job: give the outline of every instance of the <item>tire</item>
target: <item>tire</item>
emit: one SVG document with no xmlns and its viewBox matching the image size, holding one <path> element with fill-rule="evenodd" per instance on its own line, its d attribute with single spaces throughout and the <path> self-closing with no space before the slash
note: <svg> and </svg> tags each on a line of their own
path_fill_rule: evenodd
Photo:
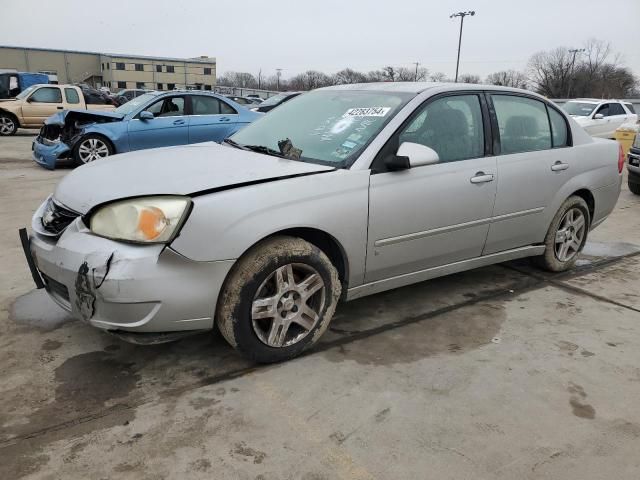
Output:
<svg viewBox="0 0 640 480">
<path fill-rule="evenodd" d="M 341 286 L 337 271 L 326 255 L 315 246 L 299 238 L 284 236 L 276 236 L 257 244 L 237 261 L 226 280 L 219 298 L 216 314 L 218 328 L 228 343 L 250 359 L 259 363 L 272 363 L 291 359 L 316 343 L 328 327 L 334 313 L 341 291 Z"/>
<path fill-rule="evenodd" d="M 8 136 L 15 135 L 19 126 L 19 125 L 15 117 L 12 115 L 4 113 L 0 113 L 0 136 Z"/>
<path fill-rule="evenodd" d="M 571 269 L 575 264 L 581 250 L 586 242 L 591 220 L 588 206 L 583 198 L 576 196 L 570 196 L 562 205 L 552 220 L 544 242 L 546 248 L 544 254 L 533 259 L 539 267 L 552 272 L 561 272 Z M 564 251 L 563 246 L 571 244 Z"/>
<path fill-rule="evenodd" d="M 628 183 L 628 187 L 631 192 L 636 195 L 640 195 L 640 183 L 633 183 L 629 178 Z"/>
<path fill-rule="evenodd" d="M 109 140 L 100 135 L 94 134 L 88 134 L 80 139 L 73 148 L 73 159 L 77 165 L 83 165 L 99 159 L 108 157 L 114 153 L 113 147 Z"/>
</svg>

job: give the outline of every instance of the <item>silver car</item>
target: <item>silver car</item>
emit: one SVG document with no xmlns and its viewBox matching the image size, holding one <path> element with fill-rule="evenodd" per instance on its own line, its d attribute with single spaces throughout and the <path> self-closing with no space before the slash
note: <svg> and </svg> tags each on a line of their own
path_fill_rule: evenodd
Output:
<svg viewBox="0 0 640 480">
<path fill-rule="evenodd" d="M 338 303 L 448 274 L 531 255 L 547 270 L 560 271 L 572 268 L 590 230 L 601 224 L 613 209 L 620 191 L 624 159 L 616 142 L 592 138 L 567 115 L 541 96 L 523 90 L 466 84 L 388 83 L 330 87 L 301 95 L 230 137 L 223 145 L 207 143 L 122 154 L 78 168 L 66 176 L 33 216 L 31 238 L 22 230 L 23 243 L 34 277 L 58 304 L 83 321 L 137 343 L 175 339 L 186 333 L 219 329 L 231 345 L 259 363 L 290 359 L 318 341 L 328 326 Z"/>
</svg>

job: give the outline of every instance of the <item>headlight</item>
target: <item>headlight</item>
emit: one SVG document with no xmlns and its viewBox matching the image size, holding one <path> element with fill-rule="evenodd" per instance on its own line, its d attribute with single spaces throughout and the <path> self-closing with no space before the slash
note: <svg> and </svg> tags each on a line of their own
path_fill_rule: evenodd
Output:
<svg viewBox="0 0 640 480">
<path fill-rule="evenodd" d="M 97 235 L 116 240 L 120 240 L 145 243 L 169 243 L 178 232 L 190 209 L 191 201 L 188 197 L 172 196 L 156 196 L 154 197 L 143 197 L 119 201 L 108 204 L 100 208 L 90 216 L 90 230 Z"/>
</svg>

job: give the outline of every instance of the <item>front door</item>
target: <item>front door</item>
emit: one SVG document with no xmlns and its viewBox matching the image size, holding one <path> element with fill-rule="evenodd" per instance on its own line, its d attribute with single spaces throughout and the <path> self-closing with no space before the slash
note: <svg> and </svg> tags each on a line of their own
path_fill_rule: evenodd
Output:
<svg viewBox="0 0 640 480">
<path fill-rule="evenodd" d="M 191 95 L 191 112 L 189 130 L 189 143 L 194 143 L 211 141 L 220 142 L 235 131 L 235 127 L 238 117 L 238 113 L 229 105 L 225 102 L 211 95 Z"/>
<path fill-rule="evenodd" d="M 153 119 L 146 120 L 140 119 L 138 113 L 128 124 L 130 150 L 135 150 L 177 145 L 184 145 L 188 143 L 188 136 L 189 118 L 185 112 L 185 97 L 180 95 L 163 97 L 145 109 L 154 115 Z"/>
<path fill-rule="evenodd" d="M 35 90 L 27 99 L 22 107 L 22 111 L 25 125 L 34 126 L 40 126 L 44 123 L 45 119 L 57 112 L 61 111 L 65 108 L 65 104 L 63 100 L 61 89 L 55 85 L 48 87 L 41 87 Z"/>
<path fill-rule="evenodd" d="M 486 112 L 483 112 L 481 95 L 476 93 L 444 96 L 427 102 L 385 146 L 375 163 L 375 167 L 371 177 L 367 260 L 365 282 L 371 282 L 480 256 L 484 246 L 493 210 L 496 192 L 496 158 L 485 154 L 489 134 L 485 127 Z M 404 142 L 421 143 L 438 152 L 440 163 L 396 171 L 378 171 L 381 158 Z"/>
</svg>

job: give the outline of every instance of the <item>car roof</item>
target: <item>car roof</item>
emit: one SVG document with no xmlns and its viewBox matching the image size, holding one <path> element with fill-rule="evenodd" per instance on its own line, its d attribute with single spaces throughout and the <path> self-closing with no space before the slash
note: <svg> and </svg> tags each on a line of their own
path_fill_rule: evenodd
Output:
<svg viewBox="0 0 640 480">
<path fill-rule="evenodd" d="M 492 85 L 446 82 L 375 82 L 373 83 L 362 83 L 339 85 L 322 88 L 318 90 L 351 90 L 374 91 L 382 91 L 418 94 L 430 89 L 441 88 L 449 91 L 462 90 L 486 90 L 512 92 L 525 92 L 533 95 L 533 92 L 515 88 Z"/>
<path fill-rule="evenodd" d="M 573 99 L 568 101 L 567 103 L 570 102 L 576 102 L 585 103 L 598 104 L 608 102 L 612 102 L 627 103 L 629 102 L 622 102 L 621 100 L 615 99 L 604 99 L 584 98 L 580 98 L 578 99 Z"/>
</svg>

